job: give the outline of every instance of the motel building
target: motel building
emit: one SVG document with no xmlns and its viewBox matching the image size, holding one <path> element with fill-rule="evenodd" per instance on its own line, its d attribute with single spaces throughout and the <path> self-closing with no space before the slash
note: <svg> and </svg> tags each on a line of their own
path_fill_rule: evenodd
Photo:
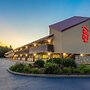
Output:
<svg viewBox="0 0 90 90">
<path fill-rule="evenodd" d="M 25 45 L 15 49 L 6 53 L 5 54 L 6 57 L 11 58 L 15 60 L 20 60 L 33 62 L 39 59 L 45 60 L 46 61 L 47 59 L 54 58 L 74 58 L 77 63 L 80 64 L 90 64 L 90 18 L 88 17 L 75 16 L 70 18 L 59 22 L 51 25 L 49 27 L 49 35 L 45 37 L 41 38 L 40 39 Z"/>
</svg>

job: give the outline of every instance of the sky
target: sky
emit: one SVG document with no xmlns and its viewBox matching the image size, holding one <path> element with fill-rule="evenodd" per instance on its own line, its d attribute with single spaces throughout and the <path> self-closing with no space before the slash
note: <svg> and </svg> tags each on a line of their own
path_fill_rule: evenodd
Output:
<svg viewBox="0 0 90 90">
<path fill-rule="evenodd" d="M 13 48 L 16 48 L 26 44 L 43 37 L 49 35 L 49 28 L 48 26 L 50 25 L 58 22 L 71 17 L 74 16 L 81 16 L 90 17 L 90 0 L 0 0 L 0 42 L 2 42 L 8 45 L 12 45 Z"/>
</svg>

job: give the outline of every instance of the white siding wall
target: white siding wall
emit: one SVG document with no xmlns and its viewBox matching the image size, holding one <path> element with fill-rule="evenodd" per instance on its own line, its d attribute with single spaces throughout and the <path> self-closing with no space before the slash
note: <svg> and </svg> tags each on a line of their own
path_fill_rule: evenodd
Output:
<svg viewBox="0 0 90 90">
<path fill-rule="evenodd" d="M 54 29 L 50 30 L 50 34 L 54 34 L 54 52 L 57 53 L 62 53 L 62 33 L 56 30 L 52 30 Z"/>
<path fill-rule="evenodd" d="M 88 43 L 84 43 L 82 39 L 82 26 L 84 25 L 88 27 L 90 30 L 90 21 L 87 21 L 83 23 L 73 27 L 65 31 L 61 32 L 60 32 L 56 30 L 50 30 L 50 34 L 54 34 L 54 49 L 57 54 L 58 52 L 61 53 L 65 52 L 66 53 L 75 53 L 80 54 L 81 53 L 90 54 L 90 36 L 89 38 L 89 42 Z"/>
<path fill-rule="evenodd" d="M 88 27 L 89 29 L 90 27 L 89 28 L 90 24 L 89 26 L 90 22 L 90 21 L 86 21 L 88 22 L 85 22 L 76 26 L 71 28 L 67 30 L 62 33 L 62 44 L 63 48 L 62 46 L 63 52 L 70 53 L 85 53 L 90 54 L 90 39 L 89 37 L 89 42 L 88 43 L 84 43 L 82 39 L 82 26 L 84 25 Z"/>
</svg>

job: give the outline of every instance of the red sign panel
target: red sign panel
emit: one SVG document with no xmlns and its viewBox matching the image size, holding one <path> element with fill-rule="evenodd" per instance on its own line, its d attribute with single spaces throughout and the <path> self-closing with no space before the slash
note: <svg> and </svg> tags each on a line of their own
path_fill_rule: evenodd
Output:
<svg viewBox="0 0 90 90">
<path fill-rule="evenodd" d="M 89 31 L 87 27 L 86 26 L 82 26 L 83 30 L 82 31 L 82 39 L 84 43 L 88 43 L 89 37 Z"/>
</svg>

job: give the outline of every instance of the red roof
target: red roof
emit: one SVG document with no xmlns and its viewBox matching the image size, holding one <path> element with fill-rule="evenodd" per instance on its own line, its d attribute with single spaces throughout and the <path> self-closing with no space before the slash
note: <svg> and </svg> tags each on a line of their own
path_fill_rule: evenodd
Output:
<svg viewBox="0 0 90 90">
<path fill-rule="evenodd" d="M 51 29 L 57 30 L 62 32 L 69 28 L 77 25 L 86 21 L 90 19 L 89 17 L 83 17 L 79 16 L 76 16 L 72 17 L 68 19 L 62 21 L 49 26 L 50 30 Z"/>
</svg>

